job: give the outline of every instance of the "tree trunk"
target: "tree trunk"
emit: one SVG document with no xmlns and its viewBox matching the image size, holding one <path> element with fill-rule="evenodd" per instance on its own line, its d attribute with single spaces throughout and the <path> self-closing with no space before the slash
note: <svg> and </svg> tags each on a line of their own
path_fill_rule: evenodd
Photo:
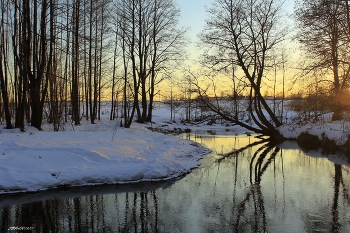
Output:
<svg viewBox="0 0 350 233">
<path fill-rule="evenodd" d="M 5 19 L 4 9 L 2 9 L 1 22 L 0 28 L 1 36 L 0 60 L 0 85 L 1 93 L 3 101 L 3 106 L 5 113 L 6 129 L 11 129 L 12 128 L 11 117 L 9 109 L 8 86 L 7 71 L 6 58 L 7 60 L 5 44 L 7 44 L 7 42 L 5 42 L 5 35 L 4 26 L 5 28 L 4 17 Z M 3 0 L 1 3 L 2 7 L 4 7 L 5 8 Z M 0 104 L 1 106 L 1 102 L 0 100 Z M 3 69 L 4 66 L 4 71 Z"/>
<path fill-rule="evenodd" d="M 9 110 L 9 104 L 8 97 L 7 88 L 5 84 L 6 83 L 4 77 L 2 67 L 1 54 L 0 56 L 0 87 L 2 92 L 3 106 L 5 111 L 6 129 L 11 129 L 12 127 L 11 118 Z"/>
<path fill-rule="evenodd" d="M 73 8 L 73 18 L 74 24 L 73 22 L 74 27 L 72 41 L 72 87 L 71 94 L 72 112 L 73 118 L 76 126 L 80 124 L 80 119 L 79 98 L 79 45 L 79 30 L 80 22 L 79 24 L 80 16 L 80 0 L 78 0 L 74 3 Z"/>
<path fill-rule="evenodd" d="M 115 105 L 114 101 L 115 85 L 116 67 L 117 48 L 118 42 L 118 27 L 115 36 L 115 45 L 113 59 L 113 63 L 112 80 L 111 101 L 111 105 L 110 120 L 114 120 L 115 113 L 114 112 L 115 110 L 114 103 Z"/>
<path fill-rule="evenodd" d="M 343 102 L 344 101 L 343 98 L 344 98 L 343 94 L 343 90 L 339 89 L 338 89 L 336 90 L 335 91 L 334 109 L 334 111 L 332 117 L 332 121 L 335 121 L 342 120 L 343 116 L 344 109 Z"/>
<path fill-rule="evenodd" d="M 31 118 L 31 126 L 33 126 L 38 129 L 41 130 L 42 117 L 42 113 L 40 97 L 41 97 L 40 82 L 30 81 L 29 90 L 30 88 L 30 99 L 31 113 L 32 111 Z"/>
</svg>

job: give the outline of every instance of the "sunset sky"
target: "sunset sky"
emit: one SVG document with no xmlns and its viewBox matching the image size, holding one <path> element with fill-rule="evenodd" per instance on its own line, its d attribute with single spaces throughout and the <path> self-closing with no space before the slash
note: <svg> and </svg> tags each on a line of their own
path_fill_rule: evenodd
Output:
<svg viewBox="0 0 350 233">
<path fill-rule="evenodd" d="M 187 48 L 187 52 L 189 55 L 191 66 L 196 71 L 199 65 L 195 64 L 194 60 L 197 60 L 198 56 L 200 53 L 196 47 L 196 43 L 198 40 L 198 35 L 203 29 L 205 25 L 205 21 L 208 17 L 206 9 L 211 7 L 213 0 L 175 0 L 180 8 L 181 12 L 180 21 L 180 25 L 188 28 L 187 35 L 191 42 Z M 284 7 L 286 14 L 292 14 L 294 6 L 294 0 L 285 0 Z M 231 89 L 226 84 L 226 88 Z M 230 90 L 225 90 L 225 92 L 230 92 Z M 269 92 L 271 91 L 263 90 L 265 91 Z"/>
</svg>

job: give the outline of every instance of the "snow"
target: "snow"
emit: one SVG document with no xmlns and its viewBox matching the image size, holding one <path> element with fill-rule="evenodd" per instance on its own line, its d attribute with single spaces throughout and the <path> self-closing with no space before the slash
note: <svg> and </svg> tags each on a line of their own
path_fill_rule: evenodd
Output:
<svg viewBox="0 0 350 233">
<path fill-rule="evenodd" d="M 0 182 L 0 194 L 36 191 L 69 186 L 87 186 L 103 184 L 121 184 L 146 181 L 155 181 L 172 179 L 184 175 L 200 165 L 200 160 L 209 150 L 191 141 L 178 137 L 150 131 L 147 127 L 158 128 L 169 130 L 179 129 L 183 130 L 188 129 L 195 133 L 202 133 L 233 136 L 247 133 L 245 129 L 229 123 L 219 121 L 209 125 L 204 122 L 196 124 L 189 124 L 181 123 L 181 113 L 177 112 L 175 121 L 170 121 L 170 110 L 160 102 L 155 106 L 153 121 L 156 123 L 148 124 L 139 124 L 133 123 L 131 128 L 127 129 L 119 127 L 119 122 L 108 120 L 109 115 L 107 109 L 102 116 L 102 120 L 93 125 L 83 120 L 81 125 L 75 126 L 70 123 L 64 124 L 61 132 L 52 132 L 53 125 L 43 124 L 43 131 L 39 131 L 32 127 L 26 125 L 26 132 L 21 132 L 17 129 L 7 130 L 0 126 Z M 336 141 L 338 145 L 344 144 L 350 134 L 350 125 L 348 121 L 328 122 L 316 124 L 298 124 L 291 122 L 286 123 L 278 129 L 286 139 L 296 139 L 303 131 L 321 137 L 323 135 Z M 294 113 L 289 113 L 289 120 Z"/>
<path fill-rule="evenodd" d="M 95 126 L 87 123 L 80 126 L 66 126 L 66 131 L 60 132 L 48 132 L 48 125 L 46 131 L 39 131 L 29 125 L 23 133 L 16 129 L 10 130 L 2 129 L 0 135 L 0 185 L 0 194 L 9 193 L 35 191 L 65 186 L 79 186 L 103 184 L 116 184 L 146 181 L 167 180 L 186 174 L 199 165 L 199 161 L 209 150 L 193 142 L 177 137 L 149 131 L 144 125 L 135 124 L 129 129 L 121 128 L 116 126 L 116 122 L 105 120 Z"/>
<path fill-rule="evenodd" d="M 310 135 L 314 135 L 319 137 L 320 140 L 322 137 L 326 137 L 331 140 L 335 141 L 337 145 L 343 145 L 348 139 L 348 135 L 350 135 L 350 123 L 347 121 L 332 121 L 334 122 L 328 121 L 330 122 L 323 122 L 319 124 L 313 124 L 307 123 L 309 124 L 300 125 L 293 123 L 285 124 L 279 127 L 279 132 L 287 139 L 296 139 L 301 133 L 306 132 L 310 134 Z"/>
</svg>

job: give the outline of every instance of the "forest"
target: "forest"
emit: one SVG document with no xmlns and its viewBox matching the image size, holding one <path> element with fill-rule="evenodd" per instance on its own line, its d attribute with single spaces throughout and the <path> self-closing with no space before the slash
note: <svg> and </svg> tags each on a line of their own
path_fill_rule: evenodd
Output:
<svg viewBox="0 0 350 233">
<path fill-rule="evenodd" d="M 59 126 L 62 121 L 68 121 L 67 117 L 70 113 L 73 121 L 78 126 L 83 116 L 92 123 L 100 119 L 100 106 L 102 98 L 115 102 L 115 98 L 123 98 L 126 115 L 124 126 L 129 127 L 136 111 L 138 122 L 150 121 L 152 113 L 152 104 L 155 93 L 154 87 L 160 82 L 161 74 L 170 72 L 181 55 L 181 46 L 184 41 L 184 30 L 177 26 L 179 10 L 173 1 L 80 1 L 35 1 L 27 1 L 1 1 L 1 65 L 0 76 L 2 101 L 1 106 L 1 117 L 5 119 L 7 128 L 18 127 L 23 130 L 26 121 L 40 130 L 43 118 L 56 125 L 55 129 L 59 130 Z M 111 120 L 114 114 L 112 110 Z"/>
<path fill-rule="evenodd" d="M 186 28 L 178 24 L 182 12 L 175 0 L 18 0 L 0 0 L 1 14 L 0 21 L 0 121 L 8 129 L 19 128 L 24 132 L 26 123 L 40 130 L 44 121 L 53 125 L 55 131 L 59 131 L 64 123 L 69 121 L 78 126 L 85 119 L 93 124 L 100 119 L 102 101 L 111 101 L 110 120 L 115 120 L 120 111 L 122 127 L 130 127 L 133 121 L 140 123 L 151 122 L 155 97 L 159 92 L 172 94 L 172 90 L 160 84 L 166 80 L 175 79 L 176 83 L 189 83 L 190 88 L 184 89 L 185 95 L 201 100 L 212 112 L 225 119 L 255 132 L 271 136 L 278 136 L 277 128 L 283 124 L 283 105 L 270 105 L 262 91 L 268 88 L 273 89 L 274 98 L 287 99 L 288 89 L 296 88 L 289 83 L 301 82 L 307 85 L 308 97 L 316 95 L 316 100 L 324 100 L 328 111 L 333 113 L 332 120 L 341 120 L 347 109 L 350 68 L 350 13 L 348 0 L 295 0 L 294 14 L 286 16 L 281 0 L 214 0 L 208 8 L 206 24 L 198 38 L 200 70 L 181 66 L 186 59 Z M 227 108 L 219 99 L 219 89 L 216 82 L 224 82 L 222 76 L 229 80 L 231 104 L 235 107 Z M 303 58 L 294 61 L 283 46 L 293 43 Z M 293 64 L 294 73 L 287 84 L 285 77 L 287 63 Z M 237 107 L 242 96 L 248 100 L 248 106 L 244 109 Z M 241 117 L 243 111 L 254 124 L 248 124 Z M 293 22 L 293 27 L 287 24 L 286 17 Z M 276 80 L 281 84 L 277 91 Z M 179 73 L 185 73 L 184 77 L 180 77 Z M 305 89 L 304 85 L 297 89 Z"/>
</svg>

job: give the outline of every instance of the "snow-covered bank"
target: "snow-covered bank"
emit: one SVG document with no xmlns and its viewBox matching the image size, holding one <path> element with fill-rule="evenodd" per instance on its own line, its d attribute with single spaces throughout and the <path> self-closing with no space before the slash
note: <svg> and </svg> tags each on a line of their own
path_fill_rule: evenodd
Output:
<svg viewBox="0 0 350 233">
<path fill-rule="evenodd" d="M 183 175 L 199 165 L 198 161 L 208 150 L 192 142 L 175 137 L 149 131 L 141 127 L 135 127 L 128 129 L 118 128 L 95 132 L 91 131 L 49 132 L 38 131 L 30 127 L 23 134 L 17 130 L 2 130 L 0 136 L 0 189 L 0 193 L 36 191 L 63 186 L 73 186 L 124 183 L 143 181 L 171 179 Z"/>
<path fill-rule="evenodd" d="M 308 123 L 304 125 L 290 124 L 286 124 L 278 128 L 280 132 L 285 139 L 289 139 L 296 140 L 301 148 L 308 150 L 316 150 L 321 149 L 322 154 L 335 154 L 338 152 L 342 153 L 348 156 L 348 159 L 350 159 L 350 126 L 349 122 L 345 121 L 335 121 L 331 122 L 326 122 L 315 124 Z"/>
<path fill-rule="evenodd" d="M 336 142 L 337 145 L 344 145 L 348 139 L 348 135 L 350 135 L 350 123 L 346 121 L 335 121 L 333 122 L 325 122 L 317 124 L 311 124 L 299 125 L 294 123 L 286 124 L 282 125 L 279 129 L 280 133 L 287 139 L 297 139 L 299 135 L 303 133 L 307 133 L 311 135 L 317 136 L 320 140 L 325 137 Z"/>
</svg>

